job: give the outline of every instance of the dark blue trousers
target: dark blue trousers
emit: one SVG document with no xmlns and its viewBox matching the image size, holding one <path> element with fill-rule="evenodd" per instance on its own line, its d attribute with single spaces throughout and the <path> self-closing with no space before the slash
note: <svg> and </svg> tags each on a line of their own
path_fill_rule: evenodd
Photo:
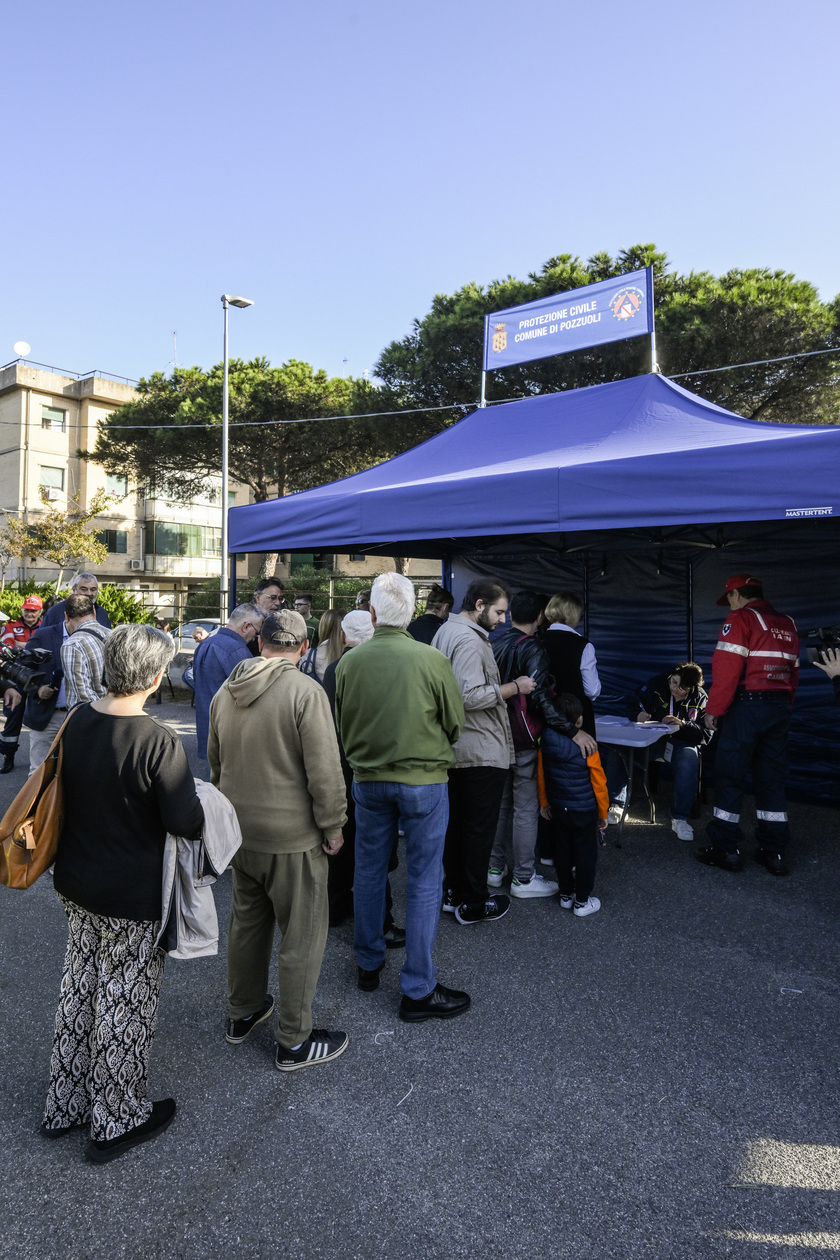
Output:
<svg viewBox="0 0 840 1260">
<path fill-rule="evenodd" d="M 791 716 L 791 700 L 788 692 L 748 692 L 738 698 L 721 722 L 716 741 L 714 815 L 706 830 L 709 838 L 717 847 L 731 853 L 738 851 L 745 838 L 740 823 L 741 806 L 748 773 L 752 772 L 757 818 L 755 837 L 761 849 L 782 853 L 789 842 L 789 826 L 786 808 L 785 784 L 788 772 L 787 739 Z"/>
<path fill-rule="evenodd" d="M 3 702 L 3 713 L 6 719 L 2 734 L 0 734 L 0 755 L 13 755 L 17 750 L 22 726 L 25 707 L 25 701 L 22 697 L 20 702 L 13 711 Z"/>
</svg>

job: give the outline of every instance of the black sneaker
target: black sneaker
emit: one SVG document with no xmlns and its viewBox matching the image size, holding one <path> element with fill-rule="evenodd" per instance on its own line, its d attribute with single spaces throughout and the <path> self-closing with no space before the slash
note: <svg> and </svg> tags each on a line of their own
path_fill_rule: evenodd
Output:
<svg viewBox="0 0 840 1260">
<path fill-rule="evenodd" d="M 239 1044 L 245 1041 L 256 1026 L 270 1017 L 274 1009 L 274 1001 L 273 996 L 268 994 L 261 1010 L 251 1016 L 235 1020 L 231 1018 L 228 1019 L 226 1029 L 226 1041 L 232 1044 Z"/>
<path fill-rule="evenodd" d="M 288 1049 L 278 1044 L 275 1059 L 275 1065 L 278 1070 L 287 1072 L 330 1061 L 341 1055 L 346 1049 L 349 1042 L 348 1035 L 342 1031 L 329 1031 L 325 1029 L 313 1029 L 312 1034 L 297 1050 Z"/>
<path fill-rule="evenodd" d="M 508 912 L 511 903 L 508 895 L 496 895 L 481 903 L 475 904 L 463 903 L 456 908 L 455 915 L 457 922 L 462 925 L 467 925 L 500 919 Z"/>
<path fill-rule="evenodd" d="M 457 904 L 455 900 L 451 889 L 447 889 L 444 894 L 441 907 L 442 911 L 446 913 L 455 914 L 457 908 Z"/>
<path fill-rule="evenodd" d="M 705 847 L 699 848 L 694 851 L 695 859 L 706 865 L 713 866 L 735 873 L 743 871 L 743 863 L 739 850 L 729 853 L 713 845 Z"/>
<path fill-rule="evenodd" d="M 431 1018 L 451 1018 L 465 1013 L 469 1008 L 471 1000 L 467 993 L 449 989 L 438 983 L 434 990 L 423 999 L 414 999 L 403 995 L 399 1009 L 399 1017 L 406 1022 L 421 1022 Z"/>
<path fill-rule="evenodd" d="M 169 1098 L 153 1103 L 152 1112 L 148 1120 L 121 1136 L 110 1140 L 100 1141 L 90 1139 L 85 1143 L 84 1154 L 91 1163 L 102 1164 L 114 1160 L 130 1149 L 155 1137 L 166 1129 L 174 1117 L 176 1110 L 176 1103 L 174 1099 Z"/>
<path fill-rule="evenodd" d="M 358 972 L 357 987 L 361 990 L 367 992 L 373 992 L 379 987 L 380 977 L 380 973 L 384 967 L 386 960 L 385 959 L 374 969 L 365 969 L 358 965 Z"/>
<path fill-rule="evenodd" d="M 394 949 L 405 948 L 406 940 L 406 936 L 405 929 L 393 924 L 384 934 L 385 943 L 387 949 Z"/>
<path fill-rule="evenodd" d="M 756 861 L 766 867 L 769 872 L 776 876 L 787 876 L 789 873 L 789 868 L 784 858 L 783 854 L 763 849 L 758 849 L 754 856 Z"/>
</svg>

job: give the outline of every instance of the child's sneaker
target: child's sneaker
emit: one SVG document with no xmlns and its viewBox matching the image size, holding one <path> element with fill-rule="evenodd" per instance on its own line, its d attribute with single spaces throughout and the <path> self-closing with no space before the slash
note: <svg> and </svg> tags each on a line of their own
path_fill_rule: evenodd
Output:
<svg viewBox="0 0 840 1260">
<path fill-rule="evenodd" d="M 585 903 L 574 902 L 573 907 L 573 912 L 575 916 L 584 917 L 595 913 L 600 910 L 601 904 L 598 898 L 590 896 Z"/>
<path fill-rule="evenodd" d="M 564 894 L 558 892 L 557 897 L 558 902 L 561 908 L 565 910 L 570 910 L 573 908 L 574 900 L 574 894 Z"/>
</svg>

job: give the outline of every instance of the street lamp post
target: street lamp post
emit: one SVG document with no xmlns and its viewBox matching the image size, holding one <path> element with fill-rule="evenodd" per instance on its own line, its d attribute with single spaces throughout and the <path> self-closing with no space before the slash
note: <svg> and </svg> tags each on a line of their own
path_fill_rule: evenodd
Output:
<svg viewBox="0 0 840 1260">
<path fill-rule="evenodd" d="M 230 305 L 243 309 L 253 305 L 252 301 L 242 297 L 223 294 L 221 298 L 224 312 L 223 398 L 222 411 L 222 519 L 221 542 L 220 607 L 221 624 L 226 624 L 229 612 L 228 531 L 228 494 L 229 400 L 228 310 Z"/>
</svg>

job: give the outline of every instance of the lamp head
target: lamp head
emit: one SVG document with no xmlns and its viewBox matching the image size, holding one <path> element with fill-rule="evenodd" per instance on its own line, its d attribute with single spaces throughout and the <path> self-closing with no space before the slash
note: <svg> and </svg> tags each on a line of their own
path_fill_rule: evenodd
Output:
<svg viewBox="0 0 840 1260">
<path fill-rule="evenodd" d="M 224 305 L 232 305 L 242 309 L 246 308 L 254 304 L 253 301 L 240 296 L 235 296 L 223 294 L 221 300 Z"/>
</svg>

